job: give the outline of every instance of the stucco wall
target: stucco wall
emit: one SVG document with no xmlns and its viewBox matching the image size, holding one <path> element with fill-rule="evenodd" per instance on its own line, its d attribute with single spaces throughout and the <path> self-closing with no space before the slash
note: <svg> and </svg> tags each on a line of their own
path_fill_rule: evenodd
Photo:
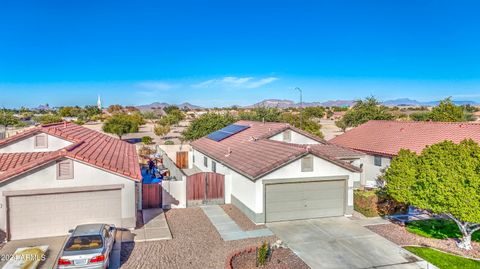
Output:
<svg viewBox="0 0 480 269">
<path fill-rule="evenodd" d="M 136 216 L 135 199 L 135 183 L 133 180 L 116 175 L 74 160 L 74 178 L 66 180 L 56 180 L 56 163 L 54 162 L 31 172 L 5 182 L 0 185 L 0 229 L 5 230 L 6 226 L 6 198 L 3 194 L 3 191 L 24 190 L 33 190 L 55 188 L 107 185 L 116 184 L 123 184 L 124 186 L 121 192 L 122 206 L 122 226 L 126 228 L 131 228 L 135 227 Z"/>
<path fill-rule="evenodd" d="M 46 148 L 34 148 L 34 136 L 28 137 L 24 139 L 8 145 L 4 147 L 0 148 L 0 153 L 10 153 L 33 152 L 38 152 L 55 151 L 68 146 L 72 144 L 72 142 L 55 137 L 56 136 L 47 135 L 48 147 Z"/>
<path fill-rule="evenodd" d="M 390 165 L 391 159 L 386 157 L 382 157 L 382 165 L 380 166 L 375 166 L 374 161 L 374 156 L 372 155 L 366 155 L 363 167 L 365 175 L 366 186 L 376 186 L 376 179 L 377 179 L 379 175 L 381 175 L 383 170 L 385 169 Z"/>
<path fill-rule="evenodd" d="M 361 178 L 361 173 L 353 172 L 320 158 L 314 156 L 314 170 L 311 172 L 301 172 L 301 158 L 259 179 L 254 182 L 245 176 L 229 168 L 217 163 L 217 172 L 225 175 L 225 203 L 235 203 L 252 219 L 261 219 L 264 207 L 264 181 L 282 179 L 311 178 L 330 176 L 348 176 L 347 207 L 353 207 L 353 190 L 354 182 L 360 182 Z M 204 167 L 203 159 L 204 155 L 196 150 L 190 151 L 195 157 L 195 164 L 201 171 L 211 171 L 211 158 L 207 157 L 208 161 L 208 167 Z M 355 161 L 354 164 L 358 165 L 363 161 Z M 251 214 L 244 211 L 246 210 L 251 211 Z"/>
<path fill-rule="evenodd" d="M 318 144 L 320 143 L 316 141 L 303 135 L 292 130 L 290 130 L 291 132 L 291 141 L 287 143 L 300 144 Z M 282 132 L 269 138 L 269 139 L 277 141 L 283 141 L 283 133 L 285 132 Z"/>
</svg>

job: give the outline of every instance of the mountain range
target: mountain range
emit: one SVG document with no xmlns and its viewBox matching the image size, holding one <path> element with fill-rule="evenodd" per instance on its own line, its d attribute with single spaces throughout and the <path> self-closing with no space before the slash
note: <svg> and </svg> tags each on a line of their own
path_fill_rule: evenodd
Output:
<svg viewBox="0 0 480 269">
<path fill-rule="evenodd" d="M 145 110 L 150 110 L 154 108 L 162 108 L 170 106 L 176 106 L 182 109 L 186 109 L 190 110 L 197 109 L 202 109 L 202 107 L 190 104 L 191 103 L 186 102 L 179 104 L 170 104 L 163 102 L 155 102 L 150 104 L 137 106 L 135 107 L 142 111 Z"/>
<path fill-rule="evenodd" d="M 301 105 L 291 100 L 281 99 L 267 99 L 257 103 L 242 107 L 244 108 L 267 107 L 274 107 L 282 109 L 300 107 Z M 382 102 L 383 105 L 391 107 L 396 106 L 434 106 L 438 105 L 440 101 L 429 101 L 423 102 L 407 98 L 398 98 L 400 99 L 387 100 Z M 303 102 L 302 107 L 309 107 L 318 106 L 331 107 L 335 106 L 340 107 L 347 107 L 352 106 L 355 102 L 355 100 L 331 100 L 323 102 Z M 155 102 L 150 104 L 137 106 L 138 109 L 143 110 L 149 110 L 153 108 L 163 108 L 172 105 L 174 105 L 180 108 L 193 109 L 203 109 L 203 107 L 191 104 L 187 102 L 179 104 L 171 104 L 163 102 Z M 466 100 L 454 100 L 453 103 L 457 105 L 480 105 L 478 102 Z"/>
</svg>

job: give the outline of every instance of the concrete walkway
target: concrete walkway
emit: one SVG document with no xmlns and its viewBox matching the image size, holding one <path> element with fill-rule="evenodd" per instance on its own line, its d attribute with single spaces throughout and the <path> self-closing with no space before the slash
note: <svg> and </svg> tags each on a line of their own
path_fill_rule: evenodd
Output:
<svg viewBox="0 0 480 269">
<path fill-rule="evenodd" d="M 138 229 L 136 229 L 131 233 L 134 235 L 133 242 L 142 242 L 153 241 L 166 240 L 173 239 L 167 222 L 163 210 L 159 208 L 155 208 L 153 209 L 145 209 L 142 211 L 144 226 Z"/>
<path fill-rule="evenodd" d="M 224 241 L 241 240 L 241 239 L 271 236 L 274 234 L 268 229 L 260 229 L 248 231 L 243 231 L 230 217 L 220 206 L 216 205 L 212 205 L 208 206 L 203 206 L 201 207 L 204 212 L 216 229 Z"/>
<path fill-rule="evenodd" d="M 365 228 L 361 224 L 343 217 L 329 218 L 269 223 L 268 227 L 296 253 L 305 263 L 313 269 L 328 268 L 370 268 L 394 269 L 406 268 L 404 269 L 434 268 L 424 261 L 398 246 L 377 234 Z"/>
</svg>

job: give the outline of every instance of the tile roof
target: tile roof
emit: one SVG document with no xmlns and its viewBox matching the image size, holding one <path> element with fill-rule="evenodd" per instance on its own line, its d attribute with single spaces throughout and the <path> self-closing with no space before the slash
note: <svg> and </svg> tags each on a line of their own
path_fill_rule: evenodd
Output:
<svg viewBox="0 0 480 269">
<path fill-rule="evenodd" d="M 251 126 L 247 129 L 227 138 L 219 142 L 204 137 L 190 143 L 192 147 L 219 162 L 252 179 L 257 179 L 273 171 L 290 162 L 310 153 L 343 167 L 351 171 L 360 171 L 360 169 L 346 162 L 340 160 L 340 158 L 358 156 L 364 154 L 333 145 L 317 137 L 307 134 L 303 131 L 283 123 L 266 123 L 251 121 L 239 121 L 235 124 Z M 267 139 L 287 129 L 289 129 L 304 134 L 320 143 L 317 145 L 300 145 L 271 140 Z"/>
<path fill-rule="evenodd" d="M 16 153 L 0 153 L 0 181 L 5 180 L 16 174 L 27 171 L 56 159 L 63 157 L 69 157 L 129 178 L 137 181 L 141 181 L 141 174 L 138 162 L 138 158 L 135 145 L 130 144 L 108 135 L 71 123 L 58 123 L 56 124 L 42 125 L 11 137 L 0 142 L 0 147 L 39 133 L 46 133 L 72 142 L 73 144 L 57 151 L 38 153 L 40 152 Z M 33 168 L 30 164 L 34 164 Z"/>
<path fill-rule="evenodd" d="M 401 148 L 406 149 L 419 153 L 427 146 L 447 140 L 457 143 L 467 138 L 469 138 L 480 143 L 480 123 L 458 122 L 454 123 L 446 122 L 421 122 L 399 121 L 370 121 L 332 139 L 329 142 L 363 152 L 387 156 L 395 156 Z"/>
</svg>

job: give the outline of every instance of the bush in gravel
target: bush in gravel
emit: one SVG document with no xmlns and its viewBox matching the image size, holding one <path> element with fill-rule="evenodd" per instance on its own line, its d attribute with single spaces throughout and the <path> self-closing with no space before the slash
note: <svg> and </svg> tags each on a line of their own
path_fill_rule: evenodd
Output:
<svg viewBox="0 0 480 269">
<path fill-rule="evenodd" d="M 265 241 L 262 244 L 258 249 L 257 254 L 257 264 L 260 266 L 264 266 L 267 261 L 270 254 L 270 247 L 269 243 Z"/>
<path fill-rule="evenodd" d="M 146 145 L 148 145 L 152 143 L 153 141 L 152 137 L 147 136 L 143 136 L 141 139 L 142 143 Z"/>
<path fill-rule="evenodd" d="M 174 145 L 174 142 L 170 140 L 168 140 L 163 143 L 166 145 Z"/>
</svg>

